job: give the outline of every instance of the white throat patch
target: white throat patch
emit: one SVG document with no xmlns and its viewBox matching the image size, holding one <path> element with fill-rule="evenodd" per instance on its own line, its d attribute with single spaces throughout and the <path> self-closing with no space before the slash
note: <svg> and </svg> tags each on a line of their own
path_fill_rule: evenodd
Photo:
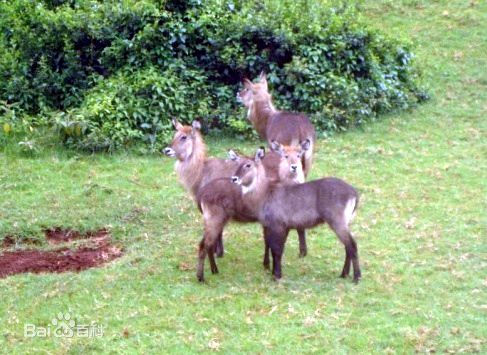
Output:
<svg viewBox="0 0 487 355">
<path fill-rule="evenodd" d="M 247 115 L 247 119 L 250 119 L 252 113 L 253 101 L 254 100 L 251 100 L 248 107 Z"/>
<path fill-rule="evenodd" d="M 300 183 L 304 183 L 305 181 L 304 173 L 302 169 L 301 168 L 297 174 L 296 172 L 296 176 L 293 180 L 295 181 L 293 182 Z"/>
<path fill-rule="evenodd" d="M 252 183 L 250 185 L 246 186 L 242 185 L 242 193 L 245 194 L 246 194 L 254 190 L 256 185 L 256 179 L 254 179 Z"/>
</svg>

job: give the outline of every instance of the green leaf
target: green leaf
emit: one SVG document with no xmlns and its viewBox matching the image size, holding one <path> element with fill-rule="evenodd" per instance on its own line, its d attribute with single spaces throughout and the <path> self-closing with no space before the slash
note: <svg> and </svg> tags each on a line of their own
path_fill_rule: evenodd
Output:
<svg viewBox="0 0 487 355">
<path fill-rule="evenodd" d="M 11 131 L 11 125 L 8 123 L 4 123 L 3 127 L 3 131 L 7 134 L 9 134 Z"/>
</svg>

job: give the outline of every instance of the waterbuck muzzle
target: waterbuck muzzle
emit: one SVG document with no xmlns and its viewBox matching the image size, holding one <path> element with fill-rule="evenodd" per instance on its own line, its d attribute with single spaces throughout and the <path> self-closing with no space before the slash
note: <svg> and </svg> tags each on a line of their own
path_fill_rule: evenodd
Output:
<svg viewBox="0 0 487 355">
<path fill-rule="evenodd" d="M 170 147 L 165 147 L 163 151 L 165 155 L 171 157 L 175 157 L 176 154 L 174 150 Z"/>
</svg>

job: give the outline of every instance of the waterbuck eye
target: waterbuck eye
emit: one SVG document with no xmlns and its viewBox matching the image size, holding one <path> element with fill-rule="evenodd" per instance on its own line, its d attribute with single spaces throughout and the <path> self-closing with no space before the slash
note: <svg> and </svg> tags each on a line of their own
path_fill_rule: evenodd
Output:
<svg viewBox="0 0 487 355">
<path fill-rule="evenodd" d="M 180 139 L 184 141 L 185 140 L 187 139 L 187 136 L 182 136 Z"/>
<path fill-rule="evenodd" d="M 246 168 L 250 168 L 251 166 L 251 164 L 246 164 L 245 166 Z"/>
<path fill-rule="evenodd" d="M 285 158 L 288 159 L 290 157 L 287 155 L 285 155 Z"/>
</svg>

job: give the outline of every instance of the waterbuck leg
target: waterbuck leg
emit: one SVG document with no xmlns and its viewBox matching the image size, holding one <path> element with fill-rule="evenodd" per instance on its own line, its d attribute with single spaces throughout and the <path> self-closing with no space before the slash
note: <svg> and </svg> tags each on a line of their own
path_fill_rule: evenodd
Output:
<svg viewBox="0 0 487 355">
<path fill-rule="evenodd" d="M 307 254 L 306 234 L 306 231 L 303 229 L 297 229 L 298 236 L 299 240 L 299 257 L 305 257 Z"/>
<path fill-rule="evenodd" d="M 218 243 L 218 241 L 222 234 L 226 221 L 223 219 L 218 219 L 214 217 L 211 221 L 204 221 L 208 223 L 206 223 L 206 229 L 204 245 L 206 249 L 209 259 L 211 272 L 214 274 L 218 273 L 217 265 L 215 259 L 215 249 Z"/>
<path fill-rule="evenodd" d="M 352 242 L 352 247 L 354 251 L 352 259 L 354 274 L 354 276 L 353 281 L 357 284 L 361 277 L 361 272 L 359 264 L 358 253 L 358 248 L 356 242 L 350 232 L 349 231 L 349 235 Z"/>
<path fill-rule="evenodd" d="M 340 276 L 342 278 L 347 278 L 350 272 L 351 259 L 347 250 L 347 248 L 345 248 L 346 255 L 344 264 L 342 272 Z"/>
<path fill-rule="evenodd" d="M 215 259 L 215 252 L 214 254 L 215 249 L 215 245 L 211 245 L 206 247 L 210 264 L 211 272 L 214 274 L 218 273 L 218 270 Z"/>
<path fill-rule="evenodd" d="M 269 243 L 265 243 L 265 251 L 264 255 L 263 264 L 264 268 L 268 270 L 270 269 L 270 248 L 268 244 Z"/>
<path fill-rule="evenodd" d="M 273 231 L 269 234 L 268 241 L 271 251 L 273 259 L 273 279 L 278 280 L 282 277 L 282 273 L 281 266 L 282 256 L 287 236 L 288 231 Z"/>
<path fill-rule="evenodd" d="M 270 248 L 268 240 L 269 237 L 266 235 L 270 232 L 264 227 L 263 231 L 264 243 L 264 251 L 263 264 L 264 268 L 268 270 L 270 267 L 270 263 L 269 256 Z"/>
<path fill-rule="evenodd" d="M 274 280 L 278 280 L 282 278 L 282 274 L 281 265 L 282 254 L 275 250 L 272 251 L 273 263 L 273 272 L 272 270 Z"/>
<path fill-rule="evenodd" d="M 205 235 L 201 241 L 199 245 L 198 261 L 197 270 L 197 277 L 198 281 L 203 282 L 204 280 L 204 262 L 206 258 L 206 254 L 207 252 L 205 246 L 205 242 L 206 232 Z"/>
<path fill-rule="evenodd" d="M 264 227 L 262 230 L 262 231 L 264 238 L 264 260 L 262 264 L 264 265 L 264 269 L 269 270 L 270 261 L 269 258 L 269 254 L 270 250 L 268 238 L 269 230 L 268 228 Z"/>
<path fill-rule="evenodd" d="M 224 253 L 224 248 L 222 234 L 221 232 L 220 235 L 218 237 L 217 243 L 215 248 L 216 252 L 216 256 L 219 258 L 223 257 Z"/>
<path fill-rule="evenodd" d="M 217 273 L 218 271 L 214 257 L 216 245 L 223 232 L 224 227 L 228 220 L 226 213 L 221 207 L 211 204 L 207 204 L 201 203 L 204 220 L 204 238 L 200 243 L 198 264 L 197 273 L 197 277 L 199 281 L 204 281 L 204 261 L 208 253 L 212 273 Z"/>
<path fill-rule="evenodd" d="M 353 280 L 356 284 L 361 277 L 361 273 L 358 258 L 358 252 L 357 245 L 350 232 L 347 225 L 344 221 L 340 221 L 330 226 L 336 234 L 345 247 L 345 253 L 346 253 L 344 265 L 341 275 L 341 277 L 348 277 L 350 270 L 350 264 L 353 263 L 354 275 Z"/>
</svg>

